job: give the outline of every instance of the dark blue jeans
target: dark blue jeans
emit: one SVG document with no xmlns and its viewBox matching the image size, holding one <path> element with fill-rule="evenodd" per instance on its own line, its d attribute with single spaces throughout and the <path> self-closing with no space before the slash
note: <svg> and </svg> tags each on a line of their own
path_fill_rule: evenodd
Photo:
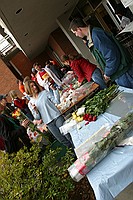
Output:
<svg viewBox="0 0 133 200">
<path fill-rule="evenodd" d="M 118 85 L 129 88 L 133 89 L 133 64 L 128 71 L 117 79 L 115 80 Z"/>
<path fill-rule="evenodd" d="M 96 68 L 93 73 L 92 76 L 92 80 L 100 86 L 100 89 L 104 89 L 108 87 L 107 86 L 104 80 L 104 78 L 102 74 L 100 69 L 98 68 Z"/>
<path fill-rule="evenodd" d="M 69 148 L 74 148 L 71 138 L 70 134 L 69 133 L 65 135 L 61 134 L 60 129 L 59 131 L 59 126 L 60 128 L 63 124 L 65 120 L 63 116 L 59 116 L 59 117 L 53 120 L 49 123 L 47 124 L 48 128 L 54 136 L 59 142 L 63 144 Z"/>
</svg>

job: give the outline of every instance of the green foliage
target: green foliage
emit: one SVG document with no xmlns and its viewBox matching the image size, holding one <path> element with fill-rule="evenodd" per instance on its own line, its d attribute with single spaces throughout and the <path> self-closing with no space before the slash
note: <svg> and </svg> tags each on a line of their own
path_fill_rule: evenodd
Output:
<svg viewBox="0 0 133 200">
<path fill-rule="evenodd" d="M 0 199 L 7 200 L 44 200 L 42 199 L 49 200 L 63 200 L 68 199 L 69 192 L 74 190 L 74 183 L 70 176 L 68 175 L 67 168 L 72 164 L 73 160 L 69 149 L 66 154 L 61 159 L 59 163 L 56 158 L 57 153 L 59 153 L 60 149 L 52 150 L 53 149 L 46 150 L 42 160 L 40 160 L 40 149 L 36 144 L 32 147 L 30 152 L 25 148 L 20 150 L 17 154 L 13 154 L 9 155 L 5 153 L 0 152 Z"/>
<path fill-rule="evenodd" d="M 97 94 L 96 93 L 94 97 L 87 99 L 85 103 L 86 113 L 88 113 L 95 116 L 98 116 L 106 111 L 107 107 L 108 108 L 111 101 L 112 100 L 117 96 L 118 92 L 119 92 L 118 87 L 117 85 L 114 85 L 110 86 L 110 87 L 103 90 L 100 90 Z"/>
</svg>

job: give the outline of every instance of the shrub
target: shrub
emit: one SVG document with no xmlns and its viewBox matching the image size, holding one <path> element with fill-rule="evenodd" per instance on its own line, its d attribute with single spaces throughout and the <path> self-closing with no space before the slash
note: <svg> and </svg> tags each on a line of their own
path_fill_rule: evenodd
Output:
<svg viewBox="0 0 133 200">
<path fill-rule="evenodd" d="M 26 148 L 20 150 L 17 154 L 13 154 L 9 155 L 1 152 L 0 157 L 0 195 L 1 199 L 8 200 L 6 199 L 13 200 L 44 200 L 42 199 L 49 200 L 63 200 L 68 199 L 69 194 L 74 188 L 74 183 L 70 176 L 68 175 L 67 168 L 72 164 L 73 160 L 70 150 L 66 152 L 65 156 L 63 156 L 59 162 L 56 158 L 58 152 L 59 153 L 60 149 L 56 149 L 52 150 L 52 149 L 47 150 L 44 154 L 43 159 L 40 159 L 40 148 L 35 143 L 29 152 Z"/>
</svg>

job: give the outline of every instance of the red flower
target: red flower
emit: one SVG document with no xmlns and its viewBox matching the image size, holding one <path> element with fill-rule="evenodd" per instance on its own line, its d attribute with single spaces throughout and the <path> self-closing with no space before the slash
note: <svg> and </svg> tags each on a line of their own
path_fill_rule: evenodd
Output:
<svg viewBox="0 0 133 200">
<path fill-rule="evenodd" d="M 34 137 L 38 136 L 37 135 L 37 132 L 34 132 Z"/>
</svg>

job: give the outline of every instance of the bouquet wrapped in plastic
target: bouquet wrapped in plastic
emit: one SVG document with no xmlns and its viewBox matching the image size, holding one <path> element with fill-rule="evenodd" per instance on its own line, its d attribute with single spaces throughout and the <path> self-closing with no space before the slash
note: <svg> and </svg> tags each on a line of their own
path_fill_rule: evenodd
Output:
<svg viewBox="0 0 133 200">
<path fill-rule="evenodd" d="M 95 143 L 92 147 L 90 151 L 85 153 L 74 162 L 68 169 L 70 175 L 74 180 L 78 182 L 80 180 L 97 164 L 116 146 L 123 140 L 129 131 L 133 129 L 133 111 L 132 113 L 128 113 L 127 115 L 116 122 L 115 125 L 114 125 L 103 139 Z"/>
<path fill-rule="evenodd" d="M 40 142 L 42 139 L 43 137 L 43 141 L 44 139 L 46 144 L 50 143 L 48 137 L 38 129 L 37 125 L 36 125 L 30 120 L 29 120 L 25 114 L 18 108 L 17 109 L 13 111 L 12 116 L 13 117 L 19 120 L 20 122 L 20 123 L 26 119 L 28 119 L 29 121 L 27 131 L 27 133 L 29 137 L 32 141 L 36 141 Z M 32 134 L 32 138 L 31 136 Z"/>
</svg>

